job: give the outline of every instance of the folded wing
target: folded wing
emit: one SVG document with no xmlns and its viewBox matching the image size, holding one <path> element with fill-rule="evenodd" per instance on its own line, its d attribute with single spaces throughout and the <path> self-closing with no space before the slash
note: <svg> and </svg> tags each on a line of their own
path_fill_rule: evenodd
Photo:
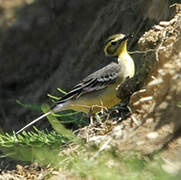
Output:
<svg viewBox="0 0 181 180">
<path fill-rule="evenodd" d="M 116 63 L 111 63 L 105 67 L 91 74 L 84 79 L 78 84 L 68 93 L 64 96 L 58 101 L 55 103 L 58 104 L 63 103 L 67 101 L 81 96 L 81 95 L 95 91 L 97 91 L 101 90 L 105 88 L 111 84 L 113 84 L 120 79 L 119 73 L 120 71 L 120 65 L 119 65 Z"/>
</svg>

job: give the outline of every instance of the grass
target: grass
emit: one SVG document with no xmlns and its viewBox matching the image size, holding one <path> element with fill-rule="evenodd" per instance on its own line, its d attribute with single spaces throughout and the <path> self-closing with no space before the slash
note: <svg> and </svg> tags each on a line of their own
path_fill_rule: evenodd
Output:
<svg viewBox="0 0 181 180">
<path fill-rule="evenodd" d="M 15 159 L 20 160 L 31 162 L 37 162 L 42 165 L 48 165 L 55 168 L 59 174 L 66 172 L 68 176 L 74 176 L 78 178 L 88 179 L 105 180 L 111 179 L 116 180 L 140 180 L 144 179 L 149 180 L 177 180 L 178 177 L 171 175 L 167 173 L 161 168 L 162 162 L 161 158 L 156 154 L 152 157 L 142 156 L 136 152 L 123 152 L 117 147 L 112 147 L 99 153 L 99 155 L 95 158 L 91 158 L 96 154 L 99 149 L 99 147 L 95 145 L 89 145 L 84 142 L 76 136 L 74 135 L 72 131 L 65 128 L 56 121 L 58 121 L 55 117 L 49 116 L 48 118 L 55 130 L 50 132 L 48 130 L 40 131 L 35 128 L 35 132 L 23 132 L 23 134 L 16 136 L 14 132 L 13 135 L 5 134 L 0 134 L 0 148 L 3 153 L 3 156 L 11 157 Z M 47 105 L 42 108 L 46 111 Z M 49 174 L 50 178 L 53 175 Z"/>
<path fill-rule="evenodd" d="M 150 158 L 143 156 L 141 158 L 139 153 L 131 152 L 122 152 L 117 148 L 111 148 L 102 152 L 94 159 L 92 159 L 93 155 L 98 151 L 98 147 L 84 144 L 80 144 L 71 143 L 71 148 L 66 149 L 66 145 L 71 142 L 69 139 L 61 136 L 54 131 L 50 132 L 40 131 L 36 130 L 36 132 L 26 133 L 25 132 L 17 137 L 15 135 L 11 136 L 7 134 L 0 136 L 0 148 L 4 155 L 4 156 L 8 156 L 18 160 L 21 160 L 31 162 L 37 162 L 42 165 L 48 165 L 56 169 L 60 169 L 64 171 L 68 172 L 69 175 L 89 179 L 104 180 L 111 179 L 118 180 L 116 179 L 129 180 L 139 180 L 143 179 L 152 180 L 173 180 L 179 179 L 175 176 L 171 175 L 167 173 L 161 168 L 162 160 L 158 158 Z M 159 157 L 157 154 L 155 157 Z"/>
</svg>

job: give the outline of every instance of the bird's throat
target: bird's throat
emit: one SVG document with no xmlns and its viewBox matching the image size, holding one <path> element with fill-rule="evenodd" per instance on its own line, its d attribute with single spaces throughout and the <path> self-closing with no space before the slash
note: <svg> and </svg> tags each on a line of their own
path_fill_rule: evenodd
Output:
<svg viewBox="0 0 181 180">
<path fill-rule="evenodd" d="M 131 78 L 134 76 L 135 72 L 135 65 L 133 60 L 129 54 L 128 54 L 127 50 L 121 53 L 120 54 L 118 57 L 118 62 L 123 70 L 124 71 L 124 75 L 126 79 L 128 77 Z"/>
</svg>

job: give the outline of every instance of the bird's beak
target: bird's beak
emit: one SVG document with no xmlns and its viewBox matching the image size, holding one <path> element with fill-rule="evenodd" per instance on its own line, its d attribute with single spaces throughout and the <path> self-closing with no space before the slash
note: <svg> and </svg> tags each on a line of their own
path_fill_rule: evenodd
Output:
<svg viewBox="0 0 181 180">
<path fill-rule="evenodd" d="M 126 35 L 125 36 L 123 39 L 124 40 L 131 38 L 133 38 L 133 33 Z"/>
</svg>

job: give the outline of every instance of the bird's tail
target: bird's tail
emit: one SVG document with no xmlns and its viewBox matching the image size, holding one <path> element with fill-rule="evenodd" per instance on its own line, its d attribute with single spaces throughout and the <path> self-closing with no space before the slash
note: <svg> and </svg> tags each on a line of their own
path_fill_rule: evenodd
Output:
<svg viewBox="0 0 181 180">
<path fill-rule="evenodd" d="M 37 118 L 22 128 L 15 133 L 18 134 L 22 132 L 24 130 L 31 126 L 35 123 L 47 116 L 53 112 L 51 111 L 50 111 L 46 113 Z"/>
</svg>

